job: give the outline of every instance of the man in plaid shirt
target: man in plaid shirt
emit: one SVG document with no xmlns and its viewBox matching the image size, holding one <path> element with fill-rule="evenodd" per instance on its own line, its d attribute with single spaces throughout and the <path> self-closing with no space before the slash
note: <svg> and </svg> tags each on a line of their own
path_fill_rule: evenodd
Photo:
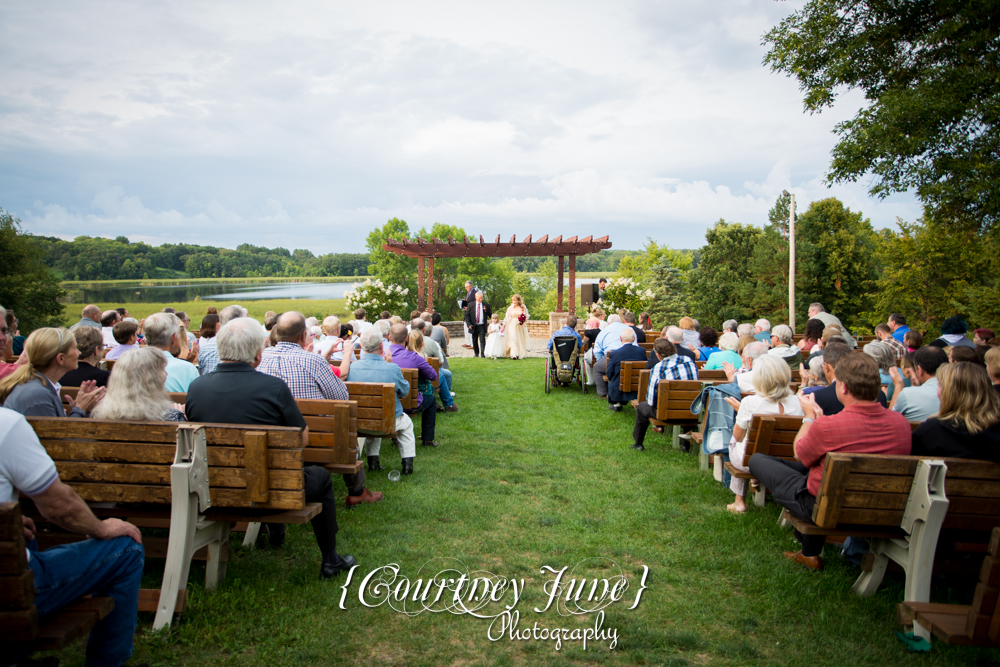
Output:
<svg viewBox="0 0 1000 667">
<path fill-rule="evenodd" d="M 305 350 L 311 344 L 311 333 L 307 330 L 304 314 L 293 311 L 284 313 L 279 317 L 274 327 L 277 342 L 275 346 L 264 350 L 258 371 L 281 379 L 286 383 L 295 399 L 328 400 L 350 400 L 346 386 L 333 372 L 328 361 L 318 354 Z M 364 488 L 366 477 L 363 468 L 359 473 L 342 475 L 348 490 L 347 506 L 352 507 L 362 502 L 374 503 L 382 499 L 382 492 L 371 492 Z"/>
<path fill-rule="evenodd" d="M 893 338 L 891 330 L 887 324 L 882 323 L 876 326 L 875 331 L 875 336 L 879 341 L 888 345 L 893 349 L 897 361 L 903 358 L 907 352 L 907 348 L 899 341 Z"/>
<path fill-rule="evenodd" d="M 650 421 L 656 414 L 656 391 L 659 380 L 698 380 L 696 363 L 686 356 L 678 355 L 674 344 L 665 338 L 658 338 L 654 343 L 653 351 L 660 361 L 654 366 L 650 374 L 650 382 L 647 391 L 647 401 L 638 404 L 633 432 L 634 444 L 630 447 L 640 451 L 644 450 L 643 440 L 648 429 Z"/>
</svg>

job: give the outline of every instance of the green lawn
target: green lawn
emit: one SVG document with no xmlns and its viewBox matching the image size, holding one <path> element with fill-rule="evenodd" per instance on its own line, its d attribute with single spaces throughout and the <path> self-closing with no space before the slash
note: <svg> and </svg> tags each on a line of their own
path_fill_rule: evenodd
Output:
<svg viewBox="0 0 1000 667">
<path fill-rule="evenodd" d="M 151 634 L 151 615 L 143 615 L 134 661 L 165 665 L 553 665 L 567 663 L 621 665 L 872 665 L 968 665 L 997 653 L 935 645 L 930 656 L 910 657 L 892 634 L 896 605 L 902 598 L 902 578 L 892 574 L 875 597 L 861 600 L 848 592 L 857 573 L 827 547 L 825 573 L 811 573 L 784 560 L 781 552 L 795 546 L 794 538 L 777 526 L 778 507 L 754 508 L 745 516 L 730 516 L 723 507 L 733 496 L 697 467 L 697 458 L 674 449 L 661 434 L 648 433 L 645 453 L 628 449 L 634 412 L 610 413 L 595 396 L 570 387 L 543 394 L 543 360 L 509 361 L 453 359 L 459 413 L 439 415 L 438 449 L 419 449 L 413 476 L 393 484 L 384 471 L 369 477 L 369 487 L 386 493 L 382 503 L 339 513 L 339 551 L 355 555 L 359 564 L 344 611 L 338 608 L 344 576 L 334 582 L 318 581 L 319 556 L 310 526 L 291 528 L 284 548 L 249 551 L 235 545 L 225 584 L 211 594 L 203 590 L 203 566 L 192 567 L 189 608 L 170 634 Z M 604 628 L 618 630 L 617 648 L 592 639 L 585 653 L 579 641 L 564 643 L 558 652 L 551 641 L 487 639 L 488 621 L 443 612 L 406 616 L 384 605 L 369 609 L 357 602 L 358 582 L 369 571 L 395 562 L 411 580 L 426 561 L 443 556 L 460 560 L 469 568 L 525 581 L 519 629 L 594 626 L 594 617 L 570 618 L 531 610 L 544 604 L 542 566 L 571 567 L 590 557 L 615 561 L 632 583 L 622 601 L 607 607 Z M 163 563 L 150 560 L 144 586 L 158 587 Z M 644 565 L 650 570 L 640 606 L 630 611 Z M 62 654 L 64 664 L 81 665 L 83 642 Z M 399 457 L 387 440 L 382 463 L 399 469 Z M 345 493 L 342 482 L 334 480 L 339 498 Z M 935 589 L 936 600 L 951 592 Z"/>
</svg>

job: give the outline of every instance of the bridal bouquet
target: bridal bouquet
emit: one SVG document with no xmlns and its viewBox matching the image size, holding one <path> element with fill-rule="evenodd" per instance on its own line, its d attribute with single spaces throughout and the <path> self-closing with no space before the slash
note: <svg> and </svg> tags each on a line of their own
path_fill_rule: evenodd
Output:
<svg viewBox="0 0 1000 667">
<path fill-rule="evenodd" d="M 523 313 L 518 316 L 518 324 L 520 325 L 524 325 L 525 321 L 527 320 L 527 316 Z"/>
</svg>

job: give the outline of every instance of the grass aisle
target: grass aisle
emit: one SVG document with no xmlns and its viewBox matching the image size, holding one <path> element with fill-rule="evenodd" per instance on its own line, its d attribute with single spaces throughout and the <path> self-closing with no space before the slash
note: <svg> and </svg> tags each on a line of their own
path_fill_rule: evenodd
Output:
<svg viewBox="0 0 1000 667">
<path fill-rule="evenodd" d="M 858 599 L 848 592 L 857 573 L 827 549 L 828 570 L 818 575 L 787 563 L 780 554 L 794 545 L 791 535 L 776 527 L 777 509 L 773 504 L 738 518 L 723 511 L 732 496 L 698 468 L 696 457 L 672 449 L 661 435 L 649 433 L 644 454 L 628 449 L 634 412 L 611 413 L 595 397 L 567 387 L 543 394 L 543 360 L 507 361 L 453 359 L 459 413 L 439 415 L 438 449 L 418 449 L 414 476 L 392 484 L 383 472 L 369 477 L 369 487 L 386 493 L 382 503 L 348 511 L 338 509 L 340 551 L 355 555 L 360 565 L 345 610 L 337 608 L 344 576 L 335 583 L 318 581 L 318 555 L 310 527 L 291 527 L 284 548 L 247 551 L 235 545 L 225 584 L 213 594 L 203 591 L 203 567 L 192 568 L 190 606 L 169 637 L 139 631 L 135 660 L 165 665 L 541 665 L 571 662 L 616 665 L 896 665 L 913 661 L 892 634 L 895 606 L 902 596 L 901 580 L 892 576 L 873 599 Z M 488 641 L 486 621 L 443 613 L 407 617 L 384 605 L 369 610 L 357 602 L 358 579 L 376 567 L 398 562 L 404 575 L 416 580 L 421 565 L 436 557 L 458 558 L 471 569 L 526 580 L 519 627 L 593 627 L 593 616 L 567 620 L 551 610 L 539 615 L 531 610 L 544 604 L 542 565 L 571 567 L 592 556 L 613 559 L 633 582 L 623 601 L 608 608 L 603 627 L 617 629 L 619 641 L 614 652 L 603 642 L 567 642 L 557 653 L 552 641 Z M 966 665 L 992 653 L 953 649 L 936 643 L 932 654 L 919 660 L 926 665 Z M 649 566 L 648 586 L 637 609 L 629 611 L 643 566 Z M 382 463 L 399 469 L 399 457 L 387 440 Z M 158 587 L 161 564 L 149 565 L 147 586 Z M 66 662 L 82 664 L 81 643 Z M 342 509 L 344 484 L 334 481 Z M 140 620 L 148 629 L 152 616 Z"/>
</svg>

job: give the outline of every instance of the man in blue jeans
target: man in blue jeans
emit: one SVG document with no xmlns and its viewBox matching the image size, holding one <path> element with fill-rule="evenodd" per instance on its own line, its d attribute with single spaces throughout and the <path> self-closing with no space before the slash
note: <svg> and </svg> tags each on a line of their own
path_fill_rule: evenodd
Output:
<svg viewBox="0 0 1000 667">
<path fill-rule="evenodd" d="M 0 408 L 0 502 L 17 502 L 19 493 L 31 498 L 42 515 L 48 520 L 71 532 L 91 536 L 86 540 L 38 552 L 34 538 L 35 526 L 30 518 L 23 519 L 28 561 L 34 576 L 35 602 L 40 619 L 85 595 L 114 598 L 114 610 L 91 630 L 86 652 L 88 666 L 116 666 L 124 664 L 133 654 L 133 638 L 137 622 L 137 608 L 144 558 L 140 532 L 133 524 L 116 519 L 99 520 L 73 490 L 59 480 L 55 465 L 22 415 L 6 408 Z"/>
</svg>

